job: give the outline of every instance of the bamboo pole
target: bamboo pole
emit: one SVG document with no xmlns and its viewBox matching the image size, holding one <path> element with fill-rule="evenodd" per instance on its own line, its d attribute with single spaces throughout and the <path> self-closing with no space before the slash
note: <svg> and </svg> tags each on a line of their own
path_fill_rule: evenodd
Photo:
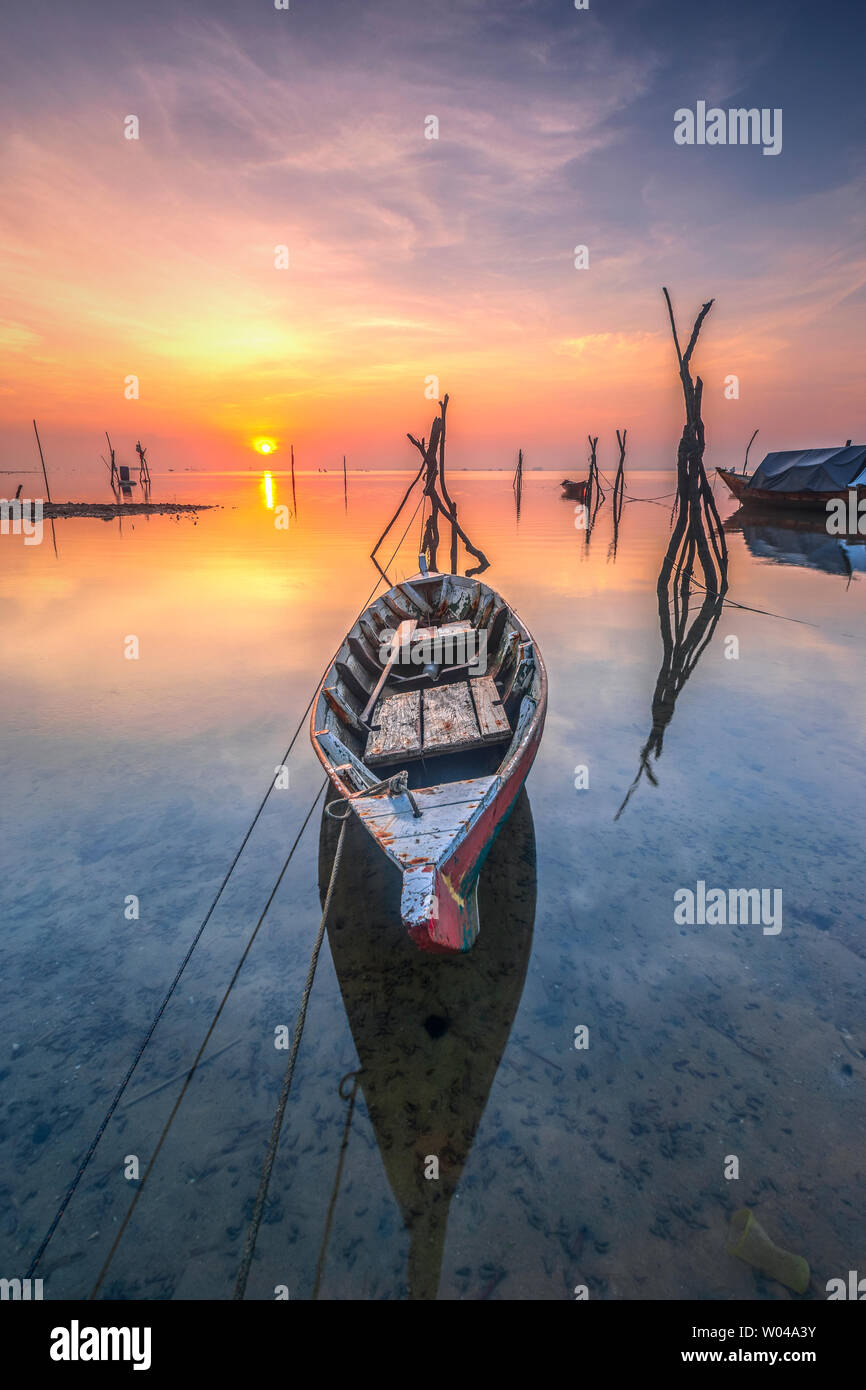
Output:
<svg viewBox="0 0 866 1390">
<path fill-rule="evenodd" d="M 425 494 L 429 497 L 431 505 L 431 514 L 425 530 L 425 543 L 429 538 L 438 543 L 438 524 L 436 518 L 439 511 L 445 516 L 449 515 L 436 489 L 436 457 L 439 441 L 440 432 L 444 422 L 444 412 L 433 423 L 430 446 L 425 446 L 424 441 L 419 441 L 409 433 L 407 437 L 419 450 L 424 458 L 422 468 L 427 467 L 427 478 L 425 482 Z M 467 577 L 483 572 L 489 565 L 489 561 L 482 551 L 475 547 L 457 520 L 455 508 L 450 514 L 452 526 L 468 551 L 480 561 L 479 566 L 466 571 Z M 432 448 L 434 436 L 436 440 L 436 449 Z"/>
<path fill-rule="evenodd" d="M 743 473 L 745 476 L 747 469 L 749 452 L 752 444 L 759 430 L 756 428 L 746 448 L 745 457 L 743 468 Z"/>
<path fill-rule="evenodd" d="M 624 503 L 624 466 L 627 430 L 621 432 L 618 428 L 616 432 L 619 449 L 619 459 L 613 489 L 613 528 L 612 537 L 607 556 L 615 561 L 619 540 L 619 529 Z"/>
<path fill-rule="evenodd" d="M 110 457 L 110 474 L 112 490 L 119 493 L 119 472 L 117 468 L 114 449 L 111 445 L 110 438 L 107 431 L 105 431 Z"/>
<path fill-rule="evenodd" d="M 448 507 L 451 523 L 451 544 L 450 561 L 452 574 L 457 572 L 458 539 L 457 516 L 457 507 L 448 491 L 445 475 L 445 452 L 446 414 L 449 398 L 447 392 L 440 404 L 440 413 L 442 425 L 439 448 L 439 475 L 443 498 Z"/>
<path fill-rule="evenodd" d="M 140 470 L 140 475 L 139 480 L 142 485 L 149 487 L 151 482 L 149 468 L 146 459 L 146 450 L 141 444 L 139 439 L 136 444 L 136 452 L 138 453 L 140 462 L 139 466 Z"/>
<path fill-rule="evenodd" d="M 626 452 L 626 443 L 627 429 L 622 431 L 616 430 L 618 446 L 620 453 L 614 487 L 614 495 L 615 499 L 618 488 L 621 495 L 624 489 L 624 463 Z"/>
<path fill-rule="evenodd" d="M 597 452 L 598 436 L 587 435 L 590 450 L 589 465 L 589 474 L 586 487 L 584 502 L 587 522 L 585 536 L 585 543 L 588 548 L 591 538 L 592 531 L 599 507 L 605 499 L 605 494 L 601 487 L 597 462 Z"/>
<path fill-rule="evenodd" d="M 515 491 L 519 489 L 522 485 L 523 465 L 523 453 L 521 448 L 518 452 L 518 462 L 515 471 L 512 486 Z"/>
<path fill-rule="evenodd" d="M 42 447 L 35 419 L 34 418 L 33 424 L 38 446 L 41 461 L 46 492 L 46 500 L 50 505 L 51 501 L 50 490 Z M 56 559 L 58 557 L 55 526 L 53 516 L 50 521 L 52 534 L 53 547 Z"/>
<path fill-rule="evenodd" d="M 678 362 L 686 410 L 686 419 L 677 454 L 678 485 L 675 505 L 678 514 L 658 583 L 665 586 L 673 568 L 688 581 L 691 575 L 696 552 L 700 561 L 707 591 L 716 594 L 721 583 L 726 583 L 727 565 L 727 547 L 723 528 L 704 469 L 705 432 L 701 414 L 703 383 L 699 375 L 692 381 L 689 364 L 703 323 L 714 301 L 705 301 L 695 321 L 685 354 L 681 351 L 669 293 L 663 288 Z M 709 543 L 703 514 L 709 515 Z"/>
<path fill-rule="evenodd" d="M 39 451 L 46 491 L 46 499 L 50 504 L 51 500 L 50 490 L 45 462 L 41 443 L 35 419 L 33 419 L 33 425 Z"/>
<path fill-rule="evenodd" d="M 432 422 L 429 443 L 424 437 L 420 440 L 407 432 L 407 437 L 423 456 L 420 468 L 404 494 L 399 506 L 377 541 L 371 553 L 371 558 L 382 576 L 388 578 L 376 559 L 378 550 L 400 514 L 411 492 L 425 473 L 422 502 L 429 498 L 431 512 L 425 523 L 420 546 L 420 555 L 427 555 L 430 569 L 435 571 L 438 566 L 437 554 L 439 541 L 438 516 L 439 512 L 451 522 L 452 531 L 451 560 L 453 573 L 457 573 L 457 538 L 461 539 L 469 552 L 480 561 L 477 567 L 466 571 L 467 577 L 479 573 L 490 566 L 485 554 L 474 546 L 458 522 L 456 505 L 447 493 L 447 487 L 443 485 L 442 491 L 448 505 L 444 503 L 437 489 L 437 477 L 441 477 L 441 467 L 444 454 L 442 445 L 448 399 L 447 394 L 440 404 L 440 413 Z"/>
<path fill-rule="evenodd" d="M 520 515 L 522 496 L 523 466 L 523 453 L 521 448 L 518 452 L 518 462 L 516 467 L 512 485 L 515 497 L 516 513 L 518 520 Z"/>
</svg>

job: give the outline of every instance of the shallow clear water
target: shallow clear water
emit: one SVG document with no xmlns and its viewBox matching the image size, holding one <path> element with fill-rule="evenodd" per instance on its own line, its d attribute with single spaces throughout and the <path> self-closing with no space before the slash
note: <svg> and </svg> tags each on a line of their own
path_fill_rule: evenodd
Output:
<svg viewBox="0 0 866 1390">
<path fill-rule="evenodd" d="M 669 532 L 669 504 L 627 503 L 613 555 L 609 501 L 588 543 L 552 476 L 527 474 L 519 523 L 508 477 L 453 474 L 463 524 L 494 562 L 484 577 L 516 607 L 543 650 L 551 689 L 546 729 L 526 792 L 483 872 L 478 956 L 442 963 L 415 957 L 394 928 L 394 884 L 362 840 L 351 839 L 312 999 L 247 1296 L 268 1299 L 284 1284 L 293 1298 L 571 1298 L 577 1284 L 597 1298 L 789 1298 L 788 1290 L 724 1253 L 728 1217 L 747 1204 L 778 1243 L 810 1260 L 813 1298 L 863 1260 L 862 1158 L 866 1137 L 863 897 L 863 699 L 866 616 L 859 548 L 776 525 L 730 531 L 729 601 L 675 703 L 662 742 L 617 819 L 653 725 L 652 703 L 663 655 L 655 583 Z M 338 475 L 298 477 L 298 517 L 278 531 L 258 475 L 157 477 L 154 497 L 220 501 L 219 511 L 123 522 L 59 520 L 54 549 L 2 536 L 2 741 L 0 1273 L 23 1274 L 224 875 L 325 666 L 376 581 L 367 554 L 408 481 L 393 474 L 350 477 L 348 511 Z M 274 1046 L 275 1029 L 295 1021 L 334 846 L 318 805 L 254 943 L 105 1277 L 103 1297 L 230 1298 L 287 1055 Z M 136 1188 L 123 1174 L 130 1154 L 145 1165 L 321 780 L 305 724 L 290 757 L 291 788 L 274 792 L 40 1267 L 47 1297 L 86 1297 L 98 1275 Z M 674 919 L 674 891 L 707 887 L 782 889 L 783 930 L 766 935 L 759 924 L 681 926 Z M 637 498 L 670 493 L 671 476 L 632 471 L 628 484 Z M 400 578 L 416 570 L 418 517 L 390 572 Z M 273 501 L 288 501 L 288 479 L 275 473 Z M 423 1178 L 427 1156 L 440 1157 L 440 1179 Z M 589 1028 L 589 1048 L 574 1049 L 578 1026 Z M 139 638 L 138 660 L 123 657 L 128 637 Z M 724 1177 L 729 1155 L 739 1158 L 739 1179 Z M 140 900 L 137 920 L 124 915 L 129 894 Z"/>
</svg>

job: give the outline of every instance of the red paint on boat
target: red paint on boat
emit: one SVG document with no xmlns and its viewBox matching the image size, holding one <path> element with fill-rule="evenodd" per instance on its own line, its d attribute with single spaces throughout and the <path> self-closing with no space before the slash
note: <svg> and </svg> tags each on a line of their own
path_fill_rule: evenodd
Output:
<svg viewBox="0 0 866 1390">
<path fill-rule="evenodd" d="M 348 647 L 380 613 L 378 602 L 393 613 L 395 589 L 373 603 L 354 625 L 323 680 L 311 713 L 312 743 L 338 796 L 349 800 L 368 832 L 403 874 L 402 917 L 410 937 L 420 950 L 437 953 L 465 952 L 473 946 L 479 927 L 476 893 L 478 877 L 488 850 L 512 809 L 536 755 L 546 714 L 547 676 L 536 643 L 512 607 L 480 581 L 454 575 L 416 575 L 410 582 L 422 595 L 412 594 L 413 602 L 427 603 L 430 612 L 410 615 L 429 623 L 433 614 L 466 620 L 475 614 L 485 629 L 492 615 L 507 609 L 506 626 L 497 626 L 495 667 L 501 687 L 498 699 L 510 703 L 511 738 L 495 771 L 456 781 L 446 773 L 443 781 L 413 788 L 420 816 L 410 819 L 405 785 L 391 784 L 401 757 L 380 760 L 393 768 L 383 784 L 359 754 L 358 720 L 344 704 L 353 694 L 329 689 L 335 670 L 343 668 L 352 681 L 363 685 L 363 673 L 350 671 Z M 478 750 L 492 732 L 478 723 L 476 742 L 458 744 L 461 749 Z M 436 769 L 435 750 L 424 765 L 432 779 Z M 441 596 L 434 591 L 441 582 Z"/>
</svg>

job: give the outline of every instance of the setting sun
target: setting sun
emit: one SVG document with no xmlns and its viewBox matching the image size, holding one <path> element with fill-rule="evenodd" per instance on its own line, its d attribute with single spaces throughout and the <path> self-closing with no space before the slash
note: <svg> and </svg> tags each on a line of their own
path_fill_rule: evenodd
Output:
<svg viewBox="0 0 866 1390">
<path fill-rule="evenodd" d="M 264 437 L 254 440 L 254 449 L 261 454 L 268 455 L 276 451 L 277 444 L 273 439 Z"/>
</svg>

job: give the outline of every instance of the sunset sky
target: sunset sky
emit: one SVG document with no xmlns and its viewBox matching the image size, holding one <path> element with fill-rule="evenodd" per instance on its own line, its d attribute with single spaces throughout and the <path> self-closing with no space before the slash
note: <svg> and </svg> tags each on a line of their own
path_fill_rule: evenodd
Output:
<svg viewBox="0 0 866 1390">
<path fill-rule="evenodd" d="M 862 353 L 866 248 L 863 3 L 648 0 L 592 0 L 586 12 L 566 0 L 369 0 L 292 0 L 288 11 L 267 0 L 6 2 L 0 24 L 0 244 L 0 469 L 35 466 L 31 418 L 37 416 L 53 471 L 69 483 L 99 474 L 106 427 L 125 459 L 140 436 L 154 467 L 246 467 L 256 436 L 275 438 L 279 468 L 292 440 L 301 466 L 407 466 L 414 460 L 404 432 L 425 433 L 435 408 L 423 393 L 432 374 L 452 397 L 449 433 L 453 466 L 511 467 L 521 445 L 530 467 L 580 466 L 587 432 L 601 435 L 611 461 L 615 427 L 628 426 L 634 467 L 672 463 L 682 408 L 660 286 L 669 285 L 684 335 L 704 298 L 716 297 L 695 363 L 704 378 L 709 464 L 740 460 L 753 428 L 760 426 L 758 450 L 866 440 Z M 697 104 L 783 109 L 783 151 L 770 158 L 757 146 L 676 146 L 673 112 Z M 724 399 L 724 377 L 739 375 L 740 400 Z M 574 247 L 589 247 L 589 268 L 574 269 Z M 124 380 L 139 377 L 139 400 L 124 400 Z M 124 138 L 126 116 L 139 118 L 139 140 Z M 425 117 L 438 117 L 439 139 L 425 139 Z M 289 247 L 289 269 L 274 267 L 278 245 Z"/>
</svg>

